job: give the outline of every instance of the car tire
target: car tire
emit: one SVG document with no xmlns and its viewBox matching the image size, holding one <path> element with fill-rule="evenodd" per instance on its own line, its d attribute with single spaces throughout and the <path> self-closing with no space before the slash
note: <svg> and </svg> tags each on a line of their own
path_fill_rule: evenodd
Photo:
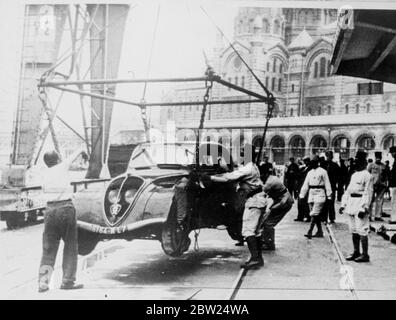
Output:
<svg viewBox="0 0 396 320">
<path fill-rule="evenodd" d="M 99 241 L 97 235 L 87 231 L 80 228 L 78 228 L 78 254 L 84 256 L 89 254 L 94 250 L 96 246 Z"/>
<path fill-rule="evenodd" d="M 177 221 L 177 207 L 175 198 L 171 206 L 167 221 L 164 223 L 161 236 L 161 244 L 164 252 L 168 255 L 173 257 L 177 257 L 182 255 L 186 251 L 187 251 L 191 243 L 189 236 L 189 229 L 187 223 L 183 223 L 179 224 Z"/>
</svg>

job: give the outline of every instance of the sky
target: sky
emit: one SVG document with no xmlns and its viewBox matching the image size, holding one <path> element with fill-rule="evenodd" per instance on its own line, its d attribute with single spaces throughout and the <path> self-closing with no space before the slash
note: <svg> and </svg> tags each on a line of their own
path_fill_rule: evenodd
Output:
<svg viewBox="0 0 396 320">
<path fill-rule="evenodd" d="M 202 6 L 230 40 L 233 38 L 233 23 L 239 6 L 281 6 L 292 7 L 320 5 L 336 7 L 349 2 L 331 1 L 250 1 L 244 0 L 236 1 L 156 0 L 128 1 L 131 7 L 126 24 L 118 78 L 136 77 L 134 78 L 178 77 L 202 76 L 205 70 L 203 49 L 210 58 L 216 39 L 217 29 L 199 7 Z M 0 131 L 6 131 L 11 133 L 13 115 L 17 104 L 18 80 L 22 42 L 22 33 L 24 4 L 34 1 L 22 0 L 0 0 L 0 36 L 2 40 L 0 54 Z M 115 104 L 113 116 L 113 134 L 121 128 L 143 129 L 139 110 L 135 107 Z M 59 115 L 71 124 L 77 131 L 82 132 L 82 123 L 79 102 L 77 97 L 66 93 L 59 109 Z M 143 87 L 123 86 L 117 87 L 117 97 L 138 101 L 142 98 Z M 166 86 L 149 85 L 147 90 L 146 101 L 159 101 L 162 95 L 170 88 Z M 354 1 L 353 7 L 361 6 L 377 8 L 381 6 L 378 2 L 370 1 Z M 152 54 L 151 67 L 147 68 L 156 24 L 158 9 L 160 12 Z M 65 1 L 51 0 L 42 0 L 41 3 L 60 3 Z M 65 36 L 62 42 L 64 47 L 69 46 Z M 382 3 L 391 3 L 395 8 L 396 2 L 383 0 Z M 53 93 L 54 102 L 58 93 Z M 118 1 L 123 3 L 127 1 Z"/>
</svg>

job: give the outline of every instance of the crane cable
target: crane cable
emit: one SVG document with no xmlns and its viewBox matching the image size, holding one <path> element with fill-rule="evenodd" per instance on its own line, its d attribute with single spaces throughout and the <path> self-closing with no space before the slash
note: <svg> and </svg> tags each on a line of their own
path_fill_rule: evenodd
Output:
<svg viewBox="0 0 396 320">
<path fill-rule="evenodd" d="M 256 161 L 257 164 L 259 164 L 263 148 L 265 142 L 265 138 L 269 120 L 271 118 L 274 107 L 274 103 L 275 99 L 273 95 L 264 85 L 248 64 L 239 53 L 234 46 L 221 29 L 209 15 L 201 4 L 200 8 L 228 43 L 228 44 L 233 50 L 255 79 L 263 90 L 264 90 L 268 98 L 267 107 L 266 123 L 264 129 L 261 141 L 259 152 Z"/>
<path fill-rule="evenodd" d="M 145 98 L 147 90 L 148 83 L 147 80 L 144 84 L 143 92 L 141 102 L 142 104 L 140 108 L 142 121 L 143 121 L 146 138 L 147 141 L 149 141 L 149 135 L 148 131 L 149 129 L 149 125 L 147 119 L 147 110 L 145 104 Z M 146 79 L 147 79 L 151 70 L 151 65 L 154 46 L 158 28 L 158 25 L 160 13 L 160 7 L 161 9 L 160 3 L 158 6 L 156 19 L 153 36 L 151 44 L 149 59 L 147 67 Z"/>
</svg>

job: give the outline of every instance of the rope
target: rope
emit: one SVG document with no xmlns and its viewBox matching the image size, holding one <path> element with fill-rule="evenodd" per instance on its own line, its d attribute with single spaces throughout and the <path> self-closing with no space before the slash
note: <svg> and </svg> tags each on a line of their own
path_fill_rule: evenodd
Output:
<svg viewBox="0 0 396 320">
<path fill-rule="evenodd" d="M 147 119 L 147 109 L 145 105 L 145 97 L 146 95 L 148 82 L 146 81 L 144 84 L 143 92 L 141 102 L 142 102 L 142 106 L 140 108 L 141 112 L 141 116 L 144 126 L 145 133 L 146 137 L 146 140 L 149 141 L 149 134 L 148 136 L 149 125 Z M 152 58 L 155 41 L 157 33 L 161 6 L 159 4 L 158 6 L 157 13 L 154 31 L 152 40 L 151 45 L 149 59 L 147 67 L 146 79 L 147 77 L 148 79 L 151 69 Z"/>
</svg>

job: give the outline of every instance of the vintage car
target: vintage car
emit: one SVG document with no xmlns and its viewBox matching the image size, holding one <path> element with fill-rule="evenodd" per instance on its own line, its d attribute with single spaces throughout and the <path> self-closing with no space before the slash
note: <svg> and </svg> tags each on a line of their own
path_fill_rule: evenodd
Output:
<svg viewBox="0 0 396 320">
<path fill-rule="evenodd" d="M 188 249 L 190 244 L 189 233 L 193 230 L 204 228 L 216 228 L 222 225 L 233 239 L 239 239 L 243 209 L 242 198 L 237 192 L 236 183 L 213 184 L 207 178 L 204 184 L 200 178 L 204 174 L 209 175 L 231 171 L 234 165 L 227 149 L 216 143 L 202 143 L 199 149 L 199 165 L 196 164 L 196 156 L 195 143 L 184 142 L 182 143 L 167 143 L 163 144 L 145 143 L 138 145 L 133 152 L 126 172 L 110 180 L 86 180 L 74 183 L 75 191 L 75 203 L 77 214 L 79 237 L 79 254 L 84 255 L 91 253 L 99 241 L 114 239 L 148 239 L 159 240 L 165 253 L 172 256 L 179 256 Z"/>
</svg>

